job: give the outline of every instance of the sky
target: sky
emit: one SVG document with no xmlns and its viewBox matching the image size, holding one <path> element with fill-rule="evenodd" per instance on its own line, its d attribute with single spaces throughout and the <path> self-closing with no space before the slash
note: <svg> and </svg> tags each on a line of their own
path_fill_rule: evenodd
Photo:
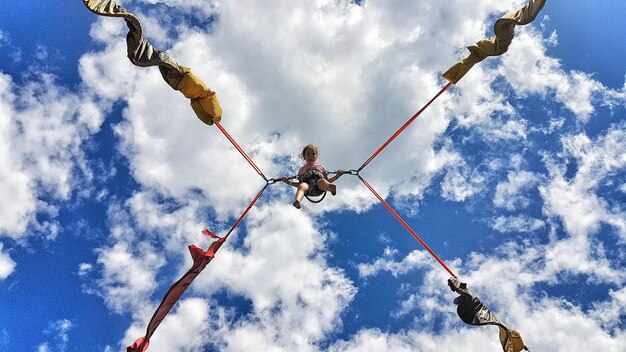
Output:
<svg viewBox="0 0 626 352">
<path fill-rule="evenodd" d="M 206 248 L 212 241 L 200 233 L 205 227 L 223 236 L 265 183 L 215 126 L 206 126 L 195 117 L 187 99 L 164 83 L 157 69 L 135 67 L 126 57 L 124 20 L 95 16 L 79 1 L 21 1 L 0 8 L 0 352 L 122 351 L 141 335 L 164 293 L 190 266 L 189 243 Z M 520 332 L 531 351 L 623 351 L 626 344 L 626 52 L 625 1 L 549 1 L 533 24 L 519 27 L 506 55 L 485 60 L 439 98 L 361 173 L 467 286 L 508 326 Z M 200 76 L 217 94 L 224 111 L 222 123 L 269 179 L 294 174 L 302 162 L 296 157 L 301 147 L 312 142 L 320 147 L 320 162 L 332 170 L 357 168 L 392 134 L 446 84 L 440 75 L 467 53 L 466 46 L 492 34 L 493 21 L 524 3 L 520 0 L 380 1 L 314 0 L 265 1 L 135 0 L 120 3 L 141 20 L 146 38 Z M 458 351 L 500 351 L 496 327 L 466 326 L 457 316 L 446 272 L 353 175 L 345 175 L 335 182 L 339 192 L 316 205 L 305 201 L 300 211 L 291 206 L 295 189 L 280 183 L 271 186 L 162 323 L 151 340 L 149 351 Z"/>
</svg>

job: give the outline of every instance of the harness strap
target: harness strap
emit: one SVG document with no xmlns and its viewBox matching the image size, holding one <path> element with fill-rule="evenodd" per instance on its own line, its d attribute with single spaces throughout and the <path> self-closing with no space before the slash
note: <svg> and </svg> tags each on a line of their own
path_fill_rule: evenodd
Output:
<svg viewBox="0 0 626 352">
<path fill-rule="evenodd" d="M 311 203 L 315 203 L 315 204 L 319 203 L 325 198 L 327 191 L 323 191 L 320 198 L 316 199 L 311 197 L 314 197 L 309 195 L 310 194 L 305 195 L 305 198 L 311 202 Z"/>
</svg>

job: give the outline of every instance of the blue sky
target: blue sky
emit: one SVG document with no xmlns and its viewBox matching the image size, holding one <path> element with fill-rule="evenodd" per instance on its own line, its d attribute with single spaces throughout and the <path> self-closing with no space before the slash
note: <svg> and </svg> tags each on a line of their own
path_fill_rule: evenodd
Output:
<svg viewBox="0 0 626 352">
<path fill-rule="evenodd" d="M 205 227 L 223 235 L 264 183 L 217 129 L 197 121 L 185 98 L 164 84 L 156 68 L 138 68 L 127 61 L 123 20 L 95 16 L 78 1 L 20 1 L 0 9 L 0 293 L 0 351 L 121 351 L 142 333 L 162 295 L 190 265 L 187 244 L 210 245 L 200 232 Z M 441 97 L 360 174 L 388 200 L 426 242 L 505 323 L 518 330 L 532 351 L 620 351 L 626 342 L 626 125 L 625 121 L 626 4 L 620 1 L 549 1 L 535 22 L 519 29 L 507 54 L 484 61 Z M 524 1 L 327 1 L 218 1 L 146 0 L 121 3 L 141 19 L 146 35 L 156 47 L 170 52 L 180 64 L 191 67 L 218 95 L 224 111 L 223 123 L 269 178 L 292 174 L 300 167 L 296 155 L 301 146 L 313 142 L 320 147 L 320 161 L 330 169 L 356 168 L 445 84 L 440 74 L 466 54 L 465 46 L 491 34 L 492 21 Z M 446 273 L 353 175 L 337 180 L 338 194 L 317 205 L 306 203 L 300 212 L 291 206 L 294 189 L 280 183 L 272 186 L 158 329 L 149 351 L 454 351 L 498 351 L 497 328 L 465 326 L 456 315 Z"/>
</svg>

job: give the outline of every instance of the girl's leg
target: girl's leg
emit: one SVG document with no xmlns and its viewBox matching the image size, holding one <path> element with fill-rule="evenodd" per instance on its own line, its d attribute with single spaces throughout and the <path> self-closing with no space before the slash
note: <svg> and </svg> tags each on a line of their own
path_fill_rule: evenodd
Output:
<svg viewBox="0 0 626 352">
<path fill-rule="evenodd" d="M 300 183 L 297 188 L 295 199 L 293 206 L 298 209 L 302 208 L 300 204 L 305 195 L 309 190 L 309 185 L 306 183 Z"/>
<path fill-rule="evenodd" d="M 335 185 L 331 183 L 326 179 L 319 179 L 316 183 L 317 188 L 324 191 L 330 191 L 331 195 L 336 195 L 336 185 Z"/>
</svg>

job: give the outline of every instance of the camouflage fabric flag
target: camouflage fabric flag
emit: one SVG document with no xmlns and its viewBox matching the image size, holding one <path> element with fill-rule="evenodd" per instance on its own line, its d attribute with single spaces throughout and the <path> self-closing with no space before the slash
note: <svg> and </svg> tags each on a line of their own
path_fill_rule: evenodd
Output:
<svg viewBox="0 0 626 352">
<path fill-rule="evenodd" d="M 516 331 L 508 328 L 481 302 L 479 298 L 472 294 L 467 287 L 466 283 L 462 283 L 457 277 L 453 277 L 448 280 L 448 286 L 459 295 L 454 301 L 457 306 L 457 313 L 463 322 L 472 325 L 494 325 L 499 327 L 499 336 L 504 352 L 517 352 L 528 349 L 524 344 L 520 334 Z"/>
<path fill-rule="evenodd" d="M 489 56 L 499 56 L 506 52 L 514 37 L 514 30 L 516 25 L 525 25 L 533 21 L 544 6 L 547 0 L 530 0 L 525 6 L 518 10 L 510 12 L 496 21 L 494 25 L 494 32 L 495 36 L 480 41 L 467 47 L 470 52 L 469 55 L 454 65 L 447 71 L 443 75 L 444 78 L 455 84 L 476 64 L 480 62 Z"/>
<path fill-rule="evenodd" d="M 155 49 L 144 36 L 141 24 L 137 17 L 128 11 L 114 0 L 83 0 L 86 7 L 93 12 L 99 15 L 113 17 L 123 17 L 129 29 L 126 40 L 128 57 L 133 64 L 143 67 L 158 66 L 163 78 L 173 89 L 178 90 L 187 98 L 191 100 L 191 105 L 198 118 L 206 124 L 211 125 L 216 121 L 220 121 L 222 116 L 222 110 L 215 92 L 208 88 L 202 80 L 191 72 L 189 68 L 181 66 L 167 53 Z"/>
</svg>

